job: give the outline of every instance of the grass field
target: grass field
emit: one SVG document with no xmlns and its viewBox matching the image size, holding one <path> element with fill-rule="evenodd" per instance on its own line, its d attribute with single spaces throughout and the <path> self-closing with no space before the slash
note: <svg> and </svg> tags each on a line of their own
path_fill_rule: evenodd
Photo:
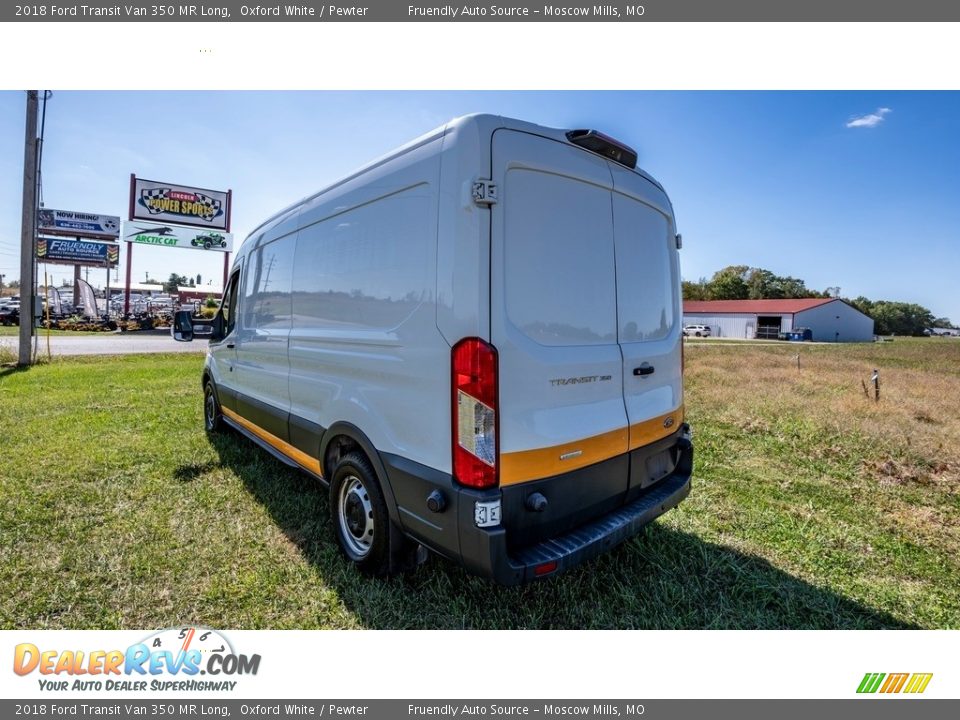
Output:
<svg viewBox="0 0 960 720">
<path fill-rule="evenodd" d="M 738 345 L 691 343 L 686 350 L 687 414 L 696 436 L 695 486 L 689 499 L 634 540 L 573 572 L 533 586 L 504 590 L 435 558 L 411 575 L 384 582 L 365 579 L 349 568 L 329 538 L 326 491 L 230 432 L 209 439 L 202 431 L 198 356 L 133 356 L 60 360 L 26 371 L 0 370 L 0 588 L 0 628 L 158 628 L 183 623 L 240 628 L 960 628 L 960 341 L 898 340 L 893 343 L 854 346 Z M 861 385 L 875 367 L 880 370 L 882 399 L 865 398 Z"/>
</svg>

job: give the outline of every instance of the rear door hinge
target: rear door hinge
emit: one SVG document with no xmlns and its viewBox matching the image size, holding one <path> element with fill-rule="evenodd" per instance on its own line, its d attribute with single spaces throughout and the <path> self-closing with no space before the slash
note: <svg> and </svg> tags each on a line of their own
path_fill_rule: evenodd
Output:
<svg viewBox="0 0 960 720">
<path fill-rule="evenodd" d="M 472 187 L 472 197 L 474 202 L 478 205 L 490 205 L 495 204 L 498 200 L 498 187 L 496 183 L 491 180 L 481 178 L 474 181 Z"/>
</svg>

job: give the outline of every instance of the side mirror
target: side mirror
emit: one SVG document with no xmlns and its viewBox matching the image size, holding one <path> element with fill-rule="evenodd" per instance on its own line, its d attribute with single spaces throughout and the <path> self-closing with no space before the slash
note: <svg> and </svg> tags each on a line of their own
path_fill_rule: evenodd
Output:
<svg viewBox="0 0 960 720">
<path fill-rule="evenodd" d="M 192 319 L 190 311 L 183 310 L 175 312 L 174 320 L 171 329 L 174 340 L 181 342 L 189 342 L 193 340 L 194 332 Z"/>
<path fill-rule="evenodd" d="M 210 342 L 218 342 L 224 339 L 226 335 L 224 321 L 222 312 L 218 311 L 211 322 L 210 337 Z"/>
</svg>

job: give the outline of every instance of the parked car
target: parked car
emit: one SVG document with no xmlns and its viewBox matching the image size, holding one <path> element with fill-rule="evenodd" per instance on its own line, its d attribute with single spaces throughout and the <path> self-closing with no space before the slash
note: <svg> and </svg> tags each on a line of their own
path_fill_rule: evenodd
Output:
<svg viewBox="0 0 960 720">
<path fill-rule="evenodd" d="M 367 574 L 387 575 L 414 565 L 424 546 L 476 573 L 509 585 L 528 582 L 571 568 L 638 534 L 647 523 L 680 503 L 690 491 L 693 448 L 684 419 L 678 241 L 671 203 L 660 185 L 636 167 L 636 154 L 627 146 L 593 130 L 556 130 L 487 114 L 456 119 L 323 191 L 276 214 L 252 232 L 234 259 L 222 305 L 214 318 L 201 382 L 207 431 L 228 425 L 282 460 L 329 484 L 330 527 L 345 556 Z M 184 310 L 174 318 L 173 338 L 189 342 L 200 323 Z"/>
<path fill-rule="evenodd" d="M 684 336 L 707 337 L 711 337 L 711 330 L 709 326 L 699 324 L 685 325 L 683 331 Z"/>
<path fill-rule="evenodd" d="M 0 324 L 6 326 L 15 325 L 19 325 L 19 306 L 15 307 L 9 305 L 0 307 Z"/>
</svg>

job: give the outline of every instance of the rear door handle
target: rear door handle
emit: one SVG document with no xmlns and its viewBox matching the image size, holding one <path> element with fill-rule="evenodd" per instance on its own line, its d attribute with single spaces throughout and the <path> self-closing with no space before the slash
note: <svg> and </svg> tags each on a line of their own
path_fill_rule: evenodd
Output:
<svg viewBox="0 0 960 720">
<path fill-rule="evenodd" d="M 653 366 L 645 365 L 635 368 L 633 371 L 634 376 L 647 376 L 652 374 L 655 372 L 655 368 Z"/>
</svg>

